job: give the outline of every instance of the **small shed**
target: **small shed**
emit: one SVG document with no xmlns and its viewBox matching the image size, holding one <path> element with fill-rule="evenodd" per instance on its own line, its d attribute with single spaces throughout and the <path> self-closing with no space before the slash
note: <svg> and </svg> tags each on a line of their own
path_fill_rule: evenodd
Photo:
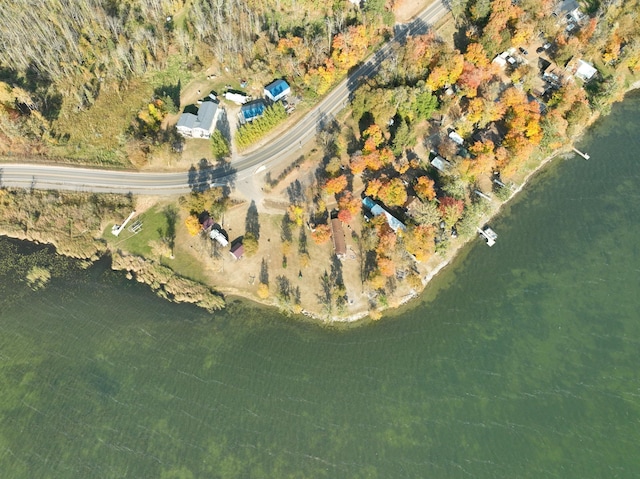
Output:
<svg viewBox="0 0 640 479">
<path fill-rule="evenodd" d="M 451 167 L 451 163 L 445 159 L 439 156 L 437 156 L 431 160 L 431 164 L 438 170 L 444 173 L 446 173 Z"/>
<path fill-rule="evenodd" d="M 290 87 L 287 82 L 281 79 L 278 79 L 268 85 L 264 87 L 264 96 L 270 100 L 275 102 L 283 98 L 290 94 Z"/>
<path fill-rule="evenodd" d="M 343 259 L 346 255 L 346 242 L 344 230 L 342 226 L 342 222 L 337 218 L 331 219 L 331 224 L 333 243 L 336 256 L 340 259 Z"/>
<path fill-rule="evenodd" d="M 237 260 L 241 258 L 243 256 L 244 252 L 244 246 L 241 242 L 237 242 L 231 247 L 230 252 L 231 256 L 235 259 Z"/>
</svg>

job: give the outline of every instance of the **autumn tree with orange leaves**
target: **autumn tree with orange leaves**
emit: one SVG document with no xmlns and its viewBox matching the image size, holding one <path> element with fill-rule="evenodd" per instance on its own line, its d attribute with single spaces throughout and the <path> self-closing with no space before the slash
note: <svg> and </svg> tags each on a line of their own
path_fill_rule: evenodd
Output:
<svg viewBox="0 0 640 479">
<path fill-rule="evenodd" d="M 402 240 L 405 248 L 407 252 L 414 256 L 417 261 L 423 262 L 429 259 L 435 250 L 435 245 L 434 241 L 435 235 L 435 228 L 430 225 L 419 225 L 410 227 L 404 232 Z"/>
<path fill-rule="evenodd" d="M 328 242 L 331 236 L 331 230 L 328 224 L 320 224 L 315 227 L 311 234 L 312 239 L 314 243 L 320 245 Z"/>
<path fill-rule="evenodd" d="M 340 210 L 344 210 L 349 212 L 352 216 L 357 214 L 361 211 L 362 205 L 362 201 L 358 198 L 353 196 L 351 192 L 347 191 L 338 199 L 338 205 Z"/>
<path fill-rule="evenodd" d="M 462 216 L 464 209 L 464 201 L 459 199 L 454 198 L 449 196 L 446 196 L 440 199 L 439 210 L 441 214 L 443 220 L 448 227 L 452 227 Z"/>
<path fill-rule="evenodd" d="M 334 178 L 330 178 L 326 181 L 324 189 L 327 195 L 333 195 L 341 193 L 346 187 L 348 183 L 348 181 L 345 175 L 341 175 Z"/>
<path fill-rule="evenodd" d="M 434 180 L 433 180 L 427 176 L 422 176 L 417 179 L 414 189 L 417 194 L 421 200 L 431 201 L 436 198 L 435 184 Z"/>
</svg>

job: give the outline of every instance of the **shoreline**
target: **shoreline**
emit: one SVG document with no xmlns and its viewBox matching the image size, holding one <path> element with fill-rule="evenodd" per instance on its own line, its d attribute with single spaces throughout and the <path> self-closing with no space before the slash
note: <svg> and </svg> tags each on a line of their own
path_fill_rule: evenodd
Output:
<svg viewBox="0 0 640 479">
<path fill-rule="evenodd" d="M 490 213 L 482 217 L 480 223 L 485 224 L 493 219 L 502 211 L 503 207 L 509 203 L 518 196 L 534 176 L 543 170 L 543 168 L 557 158 L 567 154 L 571 154 L 575 145 L 588 131 L 596 121 L 601 118 L 601 114 L 595 112 L 579 134 L 569 142 L 542 159 L 539 163 L 528 172 L 524 176 L 518 187 L 514 189 L 507 199 L 499 203 Z M 417 297 L 422 295 L 432 281 L 436 278 L 439 273 L 452 263 L 462 249 L 475 239 L 477 239 L 477 235 L 473 235 L 465 239 L 461 239 L 449 250 L 446 253 L 442 260 L 422 278 L 423 287 L 422 290 L 402 299 L 401 303 L 396 307 L 389 307 L 383 310 L 382 313 L 395 309 L 407 304 Z M 350 316 L 332 318 L 326 321 L 321 318 L 315 318 L 325 323 L 329 324 L 336 323 L 353 323 L 363 319 L 369 315 L 369 311 L 361 313 L 357 313 Z M 640 79 L 630 85 L 628 89 L 625 91 L 624 96 L 632 92 L 640 89 Z"/>
<path fill-rule="evenodd" d="M 327 325 L 352 325 L 366 320 L 377 321 L 387 313 L 407 304 L 418 297 L 424 294 L 429 285 L 459 254 L 459 252 L 478 236 L 474 234 L 468 237 L 455 239 L 439 261 L 434 262 L 421 277 L 422 287 L 420 291 L 412 290 L 395 304 L 374 311 L 377 315 L 372 315 L 372 310 L 367 309 L 343 316 L 335 315 L 324 317 L 317 313 L 303 309 L 299 314 L 283 310 L 274 299 L 262 299 L 257 297 L 248 290 L 244 290 L 230 286 L 212 286 L 202 283 L 196 283 L 214 293 L 222 294 L 226 299 L 239 298 L 259 305 L 277 309 L 287 316 L 303 316 L 318 324 Z M 153 287 L 153 281 L 148 281 L 121 265 L 114 259 L 119 253 L 110 249 L 107 245 L 99 245 L 99 239 L 95 237 L 95 251 L 86 251 L 79 255 L 66 251 L 57 244 L 61 242 L 55 237 L 47 238 L 47 234 L 41 233 L 35 235 L 0 227 L 0 235 L 37 244 L 48 244 L 53 246 L 57 254 L 93 263 L 107 256 L 111 258 L 111 269 L 123 272 L 126 277 L 147 284 L 154 293 L 167 300 L 178 303 L 185 302 L 197 302 L 192 299 L 169 297 L 165 294 L 158 294 L 158 289 Z M 528 171 L 506 199 L 493 206 L 488 213 L 480 217 L 478 226 L 488 223 L 502 211 L 503 206 L 509 203 L 520 193 L 536 174 L 556 158 L 571 153 L 575 143 L 579 141 L 602 115 L 595 112 L 577 136 L 542 159 Z M 631 84 L 625 92 L 625 96 L 629 93 L 640 89 L 640 80 Z M 172 279 L 190 281 L 176 272 L 172 270 Z M 154 261 L 149 258 L 137 257 L 152 268 Z"/>
</svg>

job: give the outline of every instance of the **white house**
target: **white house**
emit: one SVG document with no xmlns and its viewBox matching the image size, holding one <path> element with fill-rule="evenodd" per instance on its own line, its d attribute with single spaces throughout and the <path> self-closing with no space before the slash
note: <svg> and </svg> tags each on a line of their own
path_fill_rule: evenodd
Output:
<svg viewBox="0 0 640 479">
<path fill-rule="evenodd" d="M 575 0 L 560 0 L 556 5 L 554 9 L 553 13 L 556 17 L 560 17 L 562 21 L 574 22 L 575 23 L 580 23 L 584 17 L 584 15 L 580 10 L 579 3 Z"/>
<path fill-rule="evenodd" d="M 595 67 L 589 63 L 582 60 L 578 60 L 578 66 L 575 73 L 576 77 L 581 79 L 586 82 L 590 80 L 598 71 Z"/>
<path fill-rule="evenodd" d="M 448 135 L 450 139 L 458 145 L 461 146 L 464 144 L 464 139 L 454 130 L 452 130 Z"/>
<path fill-rule="evenodd" d="M 271 83 L 264 88 L 264 96 L 273 102 L 275 102 L 285 97 L 291 93 L 290 87 L 286 81 L 279 79 Z"/>
<path fill-rule="evenodd" d="M 445 159 L 439 156 L 436 156 L 431 160 L 431 164 L 437 169 L 442 172 L 445 173 L 451 168 L 451 163 Z"/>
<path fill-rule="evenodd" d="M 202 103 L 198 110 L 197 115 L 190 113 L 183 113 L 180 117 L 176 126 L 178 133 L 185 137 L 200 138 L 209 139 L 215 128 L 219 114 L 218 104 L 212 101 L 208 101 Z"/>
<path fill-rule="evenodd" d="M 221 246 L 226 247 L 229 243 L 228 241 L 222 232 L 213 227 L 210 233 L 210 238 L 217 241 Z"/>
</svg>

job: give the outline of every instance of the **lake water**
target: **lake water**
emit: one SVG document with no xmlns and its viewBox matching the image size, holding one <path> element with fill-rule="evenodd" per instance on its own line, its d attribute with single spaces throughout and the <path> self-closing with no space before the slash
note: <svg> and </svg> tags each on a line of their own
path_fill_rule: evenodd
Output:
<svg viewBox="0 0 640 479">
<path fill-rule="evenodd" d="M 421 299 L 388 319 L 351 330 L 328 329 L 281 317 L 276 313 L 237 302 L 213 317 L 193 307 L 166 303 L 101 263 L 83 271 L 76 262 L 53 255 L 49 249 L 0 239 L 0 478 L 636 478 L 640 476 L 640 98 L 634 94 L 599 123 L 580 146 L 593 157 L 589 162 L 578 158 L 558 160 L 541 173 L 492 226 L 501 235 L 493 249 L 476 240 L 455 263 L 436 279 Z M 55 274 L 48 286 L 33 292 L 22 279 L 34 263 L 47 265 Z"/>
</svg>

